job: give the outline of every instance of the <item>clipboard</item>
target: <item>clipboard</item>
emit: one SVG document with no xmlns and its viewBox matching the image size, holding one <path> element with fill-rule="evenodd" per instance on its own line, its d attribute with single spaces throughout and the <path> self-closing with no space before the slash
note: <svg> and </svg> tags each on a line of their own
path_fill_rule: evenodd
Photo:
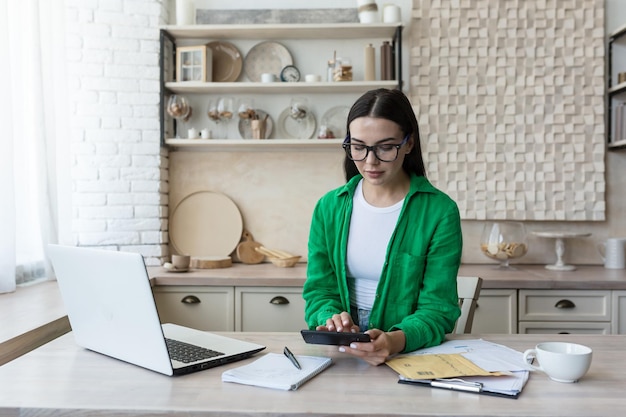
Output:
<svg viewBox="0 0 626 417">
<path fill-rule="evenodd" d="M 517 399 L 522 391 L 518 391 L 507 393 L 496 391 L 492 391 L 482 383 L 478 382 L 466 381 L 459 378 L 444 379 L 424 380 L 408 379 L 401 375 L 397 383 L 411 385 L 450 390 L 455 391 L 472 393 L 481 395 L 485 395 L 513 399 Z"/>
</svg>

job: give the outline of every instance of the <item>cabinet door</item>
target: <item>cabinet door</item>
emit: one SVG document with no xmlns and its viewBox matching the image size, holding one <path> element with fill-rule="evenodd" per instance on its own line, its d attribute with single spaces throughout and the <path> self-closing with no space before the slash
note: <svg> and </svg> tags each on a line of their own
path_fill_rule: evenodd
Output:
<svg viewBox="0 0 626 417">
<path fill-rule="evenodd" d="M 529 322 L 519 321 L 519 333 L 522 334 L 610 334 L 610 322 Z"/>
<path fill-rule="evenodd" d="M 612 303 L 613 307 L 612 322 L 612 334 L 626 334 L 626 291 L 612 291 Z"/>
<path fill-rule="evenodd" d="M 472 329 L 472 333 L 478 334 L 495 333 L 513 334 L 517 333 L 517 290 L 510 290 L 487 289 L 481 290 L 474 316 Z"/>
<path fill-rule="evenodd" d="M 192 286 L 158 286 L 153 288 L 153 291 L 159 314 L 162 323 L 172 323 L 207 331 L 234 331 L 234 287 Z"/>
<path fill-rule="evenodd" d="M 298 331 L 307 327 L 304 319 L 304 304 L 301 287 L 235 287 L 235 331 Z"/>
</svg>

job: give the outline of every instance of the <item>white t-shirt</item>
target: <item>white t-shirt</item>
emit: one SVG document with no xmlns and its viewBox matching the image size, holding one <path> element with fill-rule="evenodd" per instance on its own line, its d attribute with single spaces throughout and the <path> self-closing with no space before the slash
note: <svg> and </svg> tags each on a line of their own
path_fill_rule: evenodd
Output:
<svg viewBox="0 0 626 417">
<path fill-rule="evenodd" d="M 357 186 L 353 199 L 353 209 L 351 217 L 347 248 L 347 271 L 348 285 L 351 305 L 361 309 L 370 310 L 373 305 L 378 284 L 387 253 L 388 244 L 397 223 L 404 200 L 388 207 L 376 207 L 369 204 L 364 198 L 362 187 L 363 179 Z"/>
</svg>

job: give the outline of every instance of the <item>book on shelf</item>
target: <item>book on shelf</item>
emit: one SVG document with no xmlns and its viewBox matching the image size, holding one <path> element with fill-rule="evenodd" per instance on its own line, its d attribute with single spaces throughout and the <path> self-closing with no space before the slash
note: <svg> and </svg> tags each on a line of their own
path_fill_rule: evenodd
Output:
<svg viewBox="0 0 626 417">
<path fill-rule="evenodd" d="M 331 358 L 318 356 L 314 356 L 296 355 L 296 358 L 302 369 L 297 368 L 285 355 L 274 353 L 268 353 L 251 363 L 235 368 L 230 369 L 222 373 L 222 381 L 283 390 L 296 390 L 305 383 L 329 367 L 332 363 Z"/>
<path fill-rule="evenodd" d="M 626 132 L 625 126 L 626 116 L 624 113 L 626 109 L 625 103 L 618 103 L 614 108 L 614 121 L 612 129 L 612 138 L 611 142 L 617 142 L 623 140 Z"/>
</svg>

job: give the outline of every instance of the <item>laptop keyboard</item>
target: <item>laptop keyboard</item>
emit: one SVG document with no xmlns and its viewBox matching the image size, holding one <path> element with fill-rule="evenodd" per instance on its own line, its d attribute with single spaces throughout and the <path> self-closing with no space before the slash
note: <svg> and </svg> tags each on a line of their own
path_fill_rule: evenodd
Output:
<svg viewBox="0 0 626 417">
<path fill-rule="evenodd" d="M 224 353 L 179 341 L 166 338 L 167 347 L 169 352 L 170 359 L 185 363 L 189 363 L 224 355 Z"/>
</svg>

